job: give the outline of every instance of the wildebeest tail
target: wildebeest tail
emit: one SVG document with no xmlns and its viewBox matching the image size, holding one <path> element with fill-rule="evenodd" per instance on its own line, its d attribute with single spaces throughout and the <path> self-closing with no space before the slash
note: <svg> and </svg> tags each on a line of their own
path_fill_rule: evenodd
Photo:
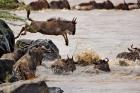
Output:
<svg viewBox="0 0 140 93">
<path fill-rule="evenodd" d="M 26 8 L 27 14 L 27 19 L 30 21 L 34 21 L 29 17 L 31 12 L 29 8 Z"/>
</svg>

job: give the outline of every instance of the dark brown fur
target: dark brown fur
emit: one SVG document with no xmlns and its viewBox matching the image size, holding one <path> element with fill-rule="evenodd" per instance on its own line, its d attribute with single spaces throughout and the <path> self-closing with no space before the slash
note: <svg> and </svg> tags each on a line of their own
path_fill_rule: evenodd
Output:
<svg viewBox="0 0 140 93">
<path fill-rule="evenodd" d="M 131 46 L 131 50 L 129 47 L 128 50 L 130 52 L 123 52 L 118 54 L 117 57 L 118 58 L 122 58 L 134 61 L 139 60 L 140 60 L 140 49 L 138 48 L 133 48 L 133 43 Z"/>
<path fill-rule="evenodd" d="M 49 4 L 48 4 L 47 0 L 40 0 L 32 2 L 28 5 L 32 10 L 37 10 L 48 9 L 49 8 Z"/>
<path fill-rule="evenodd" d="M 53 9 L 70 9 L 70 6 L 68 1 L 66 0 L 61 0 L 59 1 L 51 1 L 50 4 L 50 8 Z"/>
<path fill-rule="evenodd" d="M 140 9 L 140 0 L 137 0 L 137 4 Z"/>
<path fill-rule="evenodd" d="M 108 72 L 110 72 L 110 68 L 108 63 L 109 61 L 109 59 L 107 58 L 103 60 L 100 60 L 94 63 L 95 65 L 95 67 L 93 68 L 97 69 Z"/>
<path fill-rule="evenodd" d="M 124 10 L 130 10 L 128 5 L 125 1 L 125 0 L 124 1 L 124 3 L 120 3 L 119 5 L 115 6 L 115 9 Z"/>
<path fill-rule="evenodd" d="M 51 65 L 51 69 L 56 73 L 60 73 L 67 72 L 71 71 L 72 72 L 76 70 L 76 66 L 75 66 L 73 58 L 69 58 L 69 57 L 66 59 L 60 59 L 56 61 L 56 62 Z"/>
</svg>

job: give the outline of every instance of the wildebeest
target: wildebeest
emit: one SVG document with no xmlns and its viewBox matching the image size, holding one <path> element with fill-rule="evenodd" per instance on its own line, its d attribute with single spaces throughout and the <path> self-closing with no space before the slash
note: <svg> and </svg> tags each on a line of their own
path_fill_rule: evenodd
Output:
<svg viewBox="0 0 140 93">
<path fill-rule="evenodd" d="M 94 68 L 97 69 L 108 72 L 110 72 L 110 68 L 108 63 L 109 61 L 109 59 L 107 58 L 103 59 L 104 60 L 101 59 L 94 63 L 95 64 Z"/>
<path fill-rule="evenodd" d="M 125 0 L 124 1 L 124 3 L 120 3 L 119 5 L 115 6 L 115 9 L 126 10 L 130 10 L 128 5 L 125 1 Z"/>
<path fill-rule="evenodd" d="M 81 10 L 85 10 L 98 9 L 114 9 L 114 7 L 113 3 L 109 0 L 105 1 L 102 3 L 97 3 L 97 2 L 93 0 L 91 1 L 90 1 L 86 3 L 82 3 L 76 6 L 73 7 L 76 9 Z"/>
<path fill-rule="evenodd" d="M 11 60 L 4 59 L 0 59 L 0 83 L 4 83 L 8 81 L 8 80 L 5 79 L 9 79 L 10 81 L 10 76 L 12 76 L 13 66 L 15 63 L 15 61 Z M 8 78 L 8 76 L 9 76 L 9 77 Z"/>
<path fill-rule="evenodd" d="M 37 1 L 32 2 L 28 5 L 28 9 L 29 8 L 33 10 L 37 10 L 46 9 L 50 8 L 48 3 L 47 0 L 39 0 Z"/>
<path fill-rule="evenodd" d="M 51 41 L 53 40 L 45 39 L 39 39 L 35 40 L 25 39 L 19 39 L 18 41 L 17 39 L 16 45 L 15 45 L 17 49 L 19 48 L 25 51 L 26 52 L 29 46 L 34 45 L 32 44 L 36 44 L 40 43 L 38 44 L 43 45 L 47 48 L 50 49 L 50 52 L 45 52 L 44 55 L 43 60 L 47 61 L 50 60 L 54 60 L 58 58 L 60 58 L 59 51 L 59 50 L 56 45 Z"/>
<path fill-rule="evenodd" d="M 128 50 L 130 52 L 124 52 L 120 53 L 115 57 L 118 58 L 122 58 L 134 61 L 139 60 L 140 60 L 140 49 L 138 48 L 133 48 L 133 43 L 131 46 L 131 50 L 129 47 Z"/>
<path fill-rule="evenodd" d="M 60 0 L 58 1 L 51 1 L 50 4 L 50 8 L 53 9 L 70 9 L 70 6 L 68 1 L 66 0 Z"/>
<path fill-rule="evenodd" d="M 74 9 L 81 10 L 88 10 L 95 9 L 96 2 L 94 1 L 90 1 L 86 3 L 80 3 L 80 4 L 73 7 Z"/>
<path fill-rule="evenodd" d="M 42 45 L 37 44 L 35 45 L 30 46 L 30 47 L 25 55 L 18 60 L 14 66 L 14 73 L 16 74 L 17 78 L 25 80 L 35 78 L 35 74 L 36 68 L 38 65 L 41 65 L 43 57 L 44 52 L 48 51 L 46 47 Z"/>
<path fill-rule="evenodd" d="M 105 9 L 114 9 L 114 7 L 113 3 L 109 0 L 103 2 L 104 8 Z"/>
<path fill-rule="evenodd" d="M 64 72 L 68 72 L 71 71 L 72 72 L 76 70 L 76 67 L 72 56 L 72 58 L 67 57 L 69 58 L 65 59 L 59 59 L 54 62 L 51 66 L 52 71 L 57 74 L 60 74 Z"/>
<path fill-rule="evenodd" d="M 30 25 L 26 25 L 26 26 L 22 28 L 20 32 L 16 38 L 17 38 L 22 34 L 22 35 L 24 34 L 25 36 L 26 32 L 27 31 L 33 33 L 39 32 L 46 35 L 62 35 L 64 37 L 66 45 L 68 45 L 69 41 L 68 43 L 68 39 L 67 34 L 74 35 L 75 35 L 76 29 L 76 20 L 74 17 L 72 21 L 68 21 L 60 19 L 61 18 L 57 19 L 54 19 L 52 18 L 46 21 L 35 21 L 30 18 L 29 19 L 30 11 L 31 10 L 27 9 L 27 17 L 31 22 L 31 23 Z M 23 31 L 25 33 L 22 33 Z"/>
<path fill-rule="evenodd" d="M 14 46 L 15 42 L 14 35 L 12 31 L 9 27 L 5 22 L 6 21 L 4 21 L 0 19 L 0 58 L 3 54 L 13 52 L 14 50 Z"/>
</svg>

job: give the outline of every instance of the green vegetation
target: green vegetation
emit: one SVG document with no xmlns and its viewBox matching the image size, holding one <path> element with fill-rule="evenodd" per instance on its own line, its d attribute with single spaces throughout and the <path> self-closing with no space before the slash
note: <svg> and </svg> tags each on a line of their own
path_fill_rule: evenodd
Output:
<svg viewBox="0 0 140 93">
<path fill-rule="evenodd" d="M 15 14 L 11 13 L 7 11 L 0 10 L 0 17 L 1 19 L 10 20 L 17 21 L 15 20 L 24 21 L 26 20 L 20 17 Z"/>
<path fill-rule="evenodd" d="M 20 3 L 16 0 L 0 0 L 0 9 L 15 9 L 22 5 L 24 4 L 22 3 Z"/>
</svg>

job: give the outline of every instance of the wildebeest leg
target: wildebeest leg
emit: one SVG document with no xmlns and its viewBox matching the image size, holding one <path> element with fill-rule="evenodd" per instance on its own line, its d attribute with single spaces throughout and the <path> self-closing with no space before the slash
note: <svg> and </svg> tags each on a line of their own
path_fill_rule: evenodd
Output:
<svg viewBox="0 0 140 93">
<path fill-rule="evenodd" d="M 27 24 L 24 28 L 23 26 L 20 32 L 15 38 L 15 39 L 19 38 L 20 35 L 26 35 L 26 31 L 28 27 L 28 26 Z M 24 32 L 24 33 L 21 32 L 25 31 Z"/>
<path fill-rule="evenodd" d="M 68 39 L 67 34 L 63 34 L 63 36 L 65 40 L 65 43 L 68 47 L 69 42 Z"/>
<path fill-rule="evenodd" d="M 19 38 L 19 36 L 23 33 L 21 32 L 25 31 L 25 27 L 23 27 L 20 32 L 15 38 L 15 39 Z"/>
</svg>

